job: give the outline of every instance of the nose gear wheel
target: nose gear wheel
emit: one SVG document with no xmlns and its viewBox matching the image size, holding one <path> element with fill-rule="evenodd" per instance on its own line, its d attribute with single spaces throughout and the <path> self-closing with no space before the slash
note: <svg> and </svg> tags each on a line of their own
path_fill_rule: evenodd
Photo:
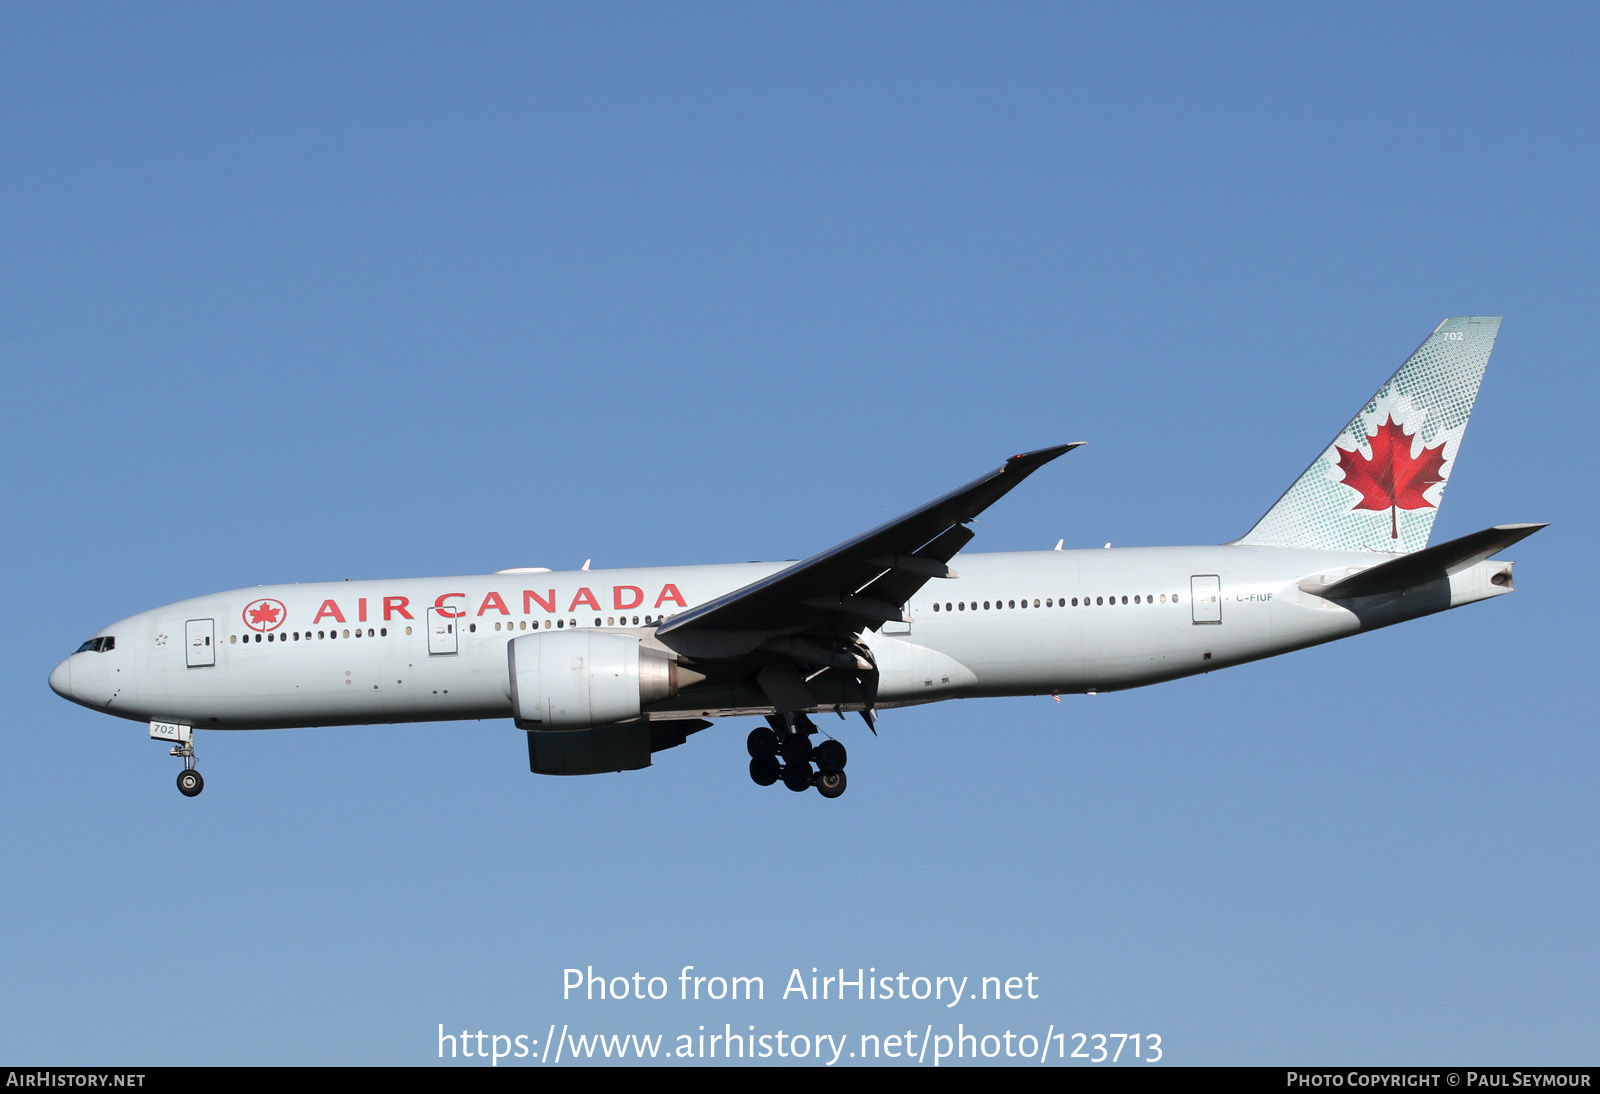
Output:
<svg viewBox="0 0 1600 1094">
<path fill-rule="evenodd" d="M 184 796 L 191 798 L 201 794 L 205 783 L 195 766 L 195 752 L 191 741 L 170 748 L 169 755 L 182 758 L 184 762 L 184 768 L 177 778 L 177 787 Z"/>
</svg>

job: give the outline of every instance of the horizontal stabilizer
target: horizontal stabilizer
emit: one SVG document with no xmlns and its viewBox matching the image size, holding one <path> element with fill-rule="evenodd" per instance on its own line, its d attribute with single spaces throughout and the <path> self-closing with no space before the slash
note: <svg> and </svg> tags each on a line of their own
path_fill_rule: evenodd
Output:
<svg viewBox="0 0 1600 1094">
<path fill-rule="evenodd" d="M 1541 523 L 1499 525 L 1402 556 L 1352 575 L 1330 585 L 1303 587 L 1307 591 L 1326 599 L 1347 599 L 1398 592 L 1468 568 L 1511 546 L 1548 525 Z"/>
</svg>

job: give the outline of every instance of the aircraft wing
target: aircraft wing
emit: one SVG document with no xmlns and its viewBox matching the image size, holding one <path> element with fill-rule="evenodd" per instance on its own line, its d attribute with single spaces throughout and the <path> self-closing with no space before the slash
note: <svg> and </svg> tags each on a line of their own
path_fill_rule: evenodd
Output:
<svg viewBox="0 0 1600 1094">
<path fill-rule="evenodd" d="M 681 613 L 657 629 L 656 638 L 687 656 L 707 658 L 738 657 L 781 637 L 813 632 L 857 634 L 866 627 L 875 630 L 888 620 L 903 620 L 902 604 L 930 578 L 957 576 L 946 564 L 973 536 L 966 525 L 1038 468 L 1083 443 L 1077 441 L 1013 456 L 996 470 L 891 521 L 760 580 Z"/>
</svg>

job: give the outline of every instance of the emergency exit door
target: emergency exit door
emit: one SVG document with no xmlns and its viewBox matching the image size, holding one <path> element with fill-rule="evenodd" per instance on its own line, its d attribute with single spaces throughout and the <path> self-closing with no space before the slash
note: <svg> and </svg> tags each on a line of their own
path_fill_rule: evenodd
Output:
<svg viewBox="0 0 1600 1094">
<path fill-rule="evenodd" d="M 215 665 L 214 622 L 211 618 L 185 621 L 185 643 L 186 665 L 190 667 L 207 667 Z"/>
<path fill-rule="evenodd" d="M 1221 620 L 1220 576 L 1216 575 L 1197 575 L 1191 577 L 1191 591 L 1192 619 L 1195 624 L 1220 624 Z"/>
<path fill-rule="evenodd" d="M 429 607 L 426 612 L 426 621 L 429 655 L 458 654 L 458 622 L 456 618 L 445 615 L 439 608 Z"/>
</svg>

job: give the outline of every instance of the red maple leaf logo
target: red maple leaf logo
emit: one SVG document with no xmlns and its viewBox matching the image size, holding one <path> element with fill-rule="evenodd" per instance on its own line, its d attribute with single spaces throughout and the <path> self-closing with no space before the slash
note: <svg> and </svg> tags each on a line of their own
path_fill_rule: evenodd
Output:
<svg viewBox="0 0 1600 1094">
<path fill-rule="evenodd" d="M 1344 473 L 1344 484 L 1358 490 L 1363 497 L 1351 510 L 1391 511 L 1391 536 L 1398 540 L 1397 509 L 1435 508 L 1423 495 L 1428 488 L 1443 481 L 1443 441 L 1433 448 L 1424 447 L 1416 457 L 1411 456 L 1412 438 L 1390 416 L 1378 427 L 1377 432 L 1368 438 L 1372 454 L 1370 458 L 1361 455 L 1358 449 L 1339 449 L 1338 466 Z"/>
<path fill-rule="evenodd" d="M 278 622 L 279 609 L 273 606 L 268 602 L 264 601 L 249 610 L 249 622 L 253 624 L 274 624 Z"/>
</svg>

